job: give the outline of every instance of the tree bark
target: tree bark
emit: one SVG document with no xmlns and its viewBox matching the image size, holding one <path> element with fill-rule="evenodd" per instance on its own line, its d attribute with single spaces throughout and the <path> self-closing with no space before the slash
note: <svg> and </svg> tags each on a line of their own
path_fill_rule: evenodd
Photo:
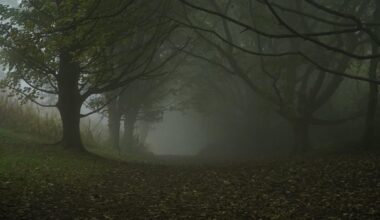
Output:
<svg viewBox="0 0 380 220">
<path fill-rule="evenodd" d="M 60 101 L 60 107 L 58 107 L 59 112 L 61 117 L 62 125 L 62 143 L 64 147 L 72 149 L 80 150 L 80 151 L 84 150 L 84 148 L 81 137 L 80 132 L 80 105 L 72 103 L 73 102 Z"/>
<path fill-rule="evenodd" d="M 61 117 L 62 125 L 62 143 L 64 147 L 77 150 L 83 151 L 84 147 L 82 141 L 80 131 L 80 113 L 81 107 L 83 102 L 78 88 L 78 84 L 80 72 L 79 65 L 73 61 L 72 56 L 69 51 L 62 51 L 60 54 L 60 61 L 59 72 L 57 76 L 59 94 L 58 92 L 58 100 L 57 107 L 59 111 Z"/>
</svg>

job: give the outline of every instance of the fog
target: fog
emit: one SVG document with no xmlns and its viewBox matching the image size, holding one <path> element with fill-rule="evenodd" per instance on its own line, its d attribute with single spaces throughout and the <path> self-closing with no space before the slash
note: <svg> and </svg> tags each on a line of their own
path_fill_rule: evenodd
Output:
<svg viewBox="0 0 380 220">
<path fill-rule="evenodd" d="M 377 140 L 373 132 L 378 123 L 374 119 L 376 104 L 373 93 L 375 87 L 368 87 L 368 82 L 377 83 L 370 69 L 375 65 L 371 59 L 376 53 L 370 54 L 371 44 L 360 44 L 368 38 L 372 39 L 373 35 L 364 29 L 363 34 L 347 30 L 343 33 L 332 29 L 327 33 L 331 22 L 315 19 L 323 11 L 315 11 L 312 3 L 303 5 L 308 14 L 308 21 L 302 22 L 296 19 L 299 13 L 290 13 L 281 6 L 284 2 L 267 6 L 262 2 L 248 1 L 242 4 L 234 1 L 201 4 L 171 1 L 162 5 L 157 2 L 147 6 L 141 6 L 142 1 L 135 5 L 141 8 L 140 16 L 157 6 L 166 15 L 169 23 L 164 26 L 125 26 L 126 30 L 138 28 L 132 36 L 125 37 L 129 44 L 120 44 L 117 52 L 114 45 L 104 45 L 102 49 L 92 51 L 91 42 L 78 63 L 80 68 L 77 94 L 62 85 L 51 77 L 55 73 L 44 73 L 54 69 L 23 65 L 23 60 L 14 62 L 13 53 L 17 50 L 4 48 L 4 71 L 9 73 L 3 82 L 7 95 L 37 109 L 38 114 L 62 120 L 62 140 L 70 145 L 84 146 L 79 134 L 80 130 L 87 130 L 85 140 L 94 148 L 109 148 L 120 152 L 148 152 L 160 155 L 202 155 L 213 151 L 223 154 L 278 154 L 322 148 L 331 145 L 340 146 L 357 144 L 363 138 L 373 145 Z M 31 2 L 3 1 L 2 4 L 21 9 L 38 6 Z M 49 42 L 47 37 L 37 49 L 40 57 L 48 56 Z M 353 4 L 350 13 L 355 13 L 365 21 L 371 20 L 371 10 L 363 14 Z M 23 23 L 14 26 L 14 33 L 31 28 L 43 28 Z M 315 36 L 324 38 L 319 40 L 301 36 L 303 32 L 316 32 Z M 74 118 L 71 105 L 81 105 L 80 112 Z M 95 45 L 107 42 L 111 39 L 88 39 Z M 85 63 L 101 56 L 105 61 L 90 65 Z M 11 27 L 11 19 L 4 16 L 4 27 Z M 149 45 L 149 36 L 154 47 L 141 49 L 141 45 Z M 116 67 L 110 72 L 106 67 L 111 61 Z M 279 17 L 275 9 L 285 10 Z M 78 104 L 73 104 L 75 95 L 79 97 Z M 331 13 L 326 21 L 339 15 Z M 271 25 L 272 29 L 265 30 L 265 23 Z M 59 38 L 50 40 L 61 45 Z M 132 14 L 128 19 L 141 19 Z M 74 41 L 77 37 L 74 32 L 70 32 Z M 103 6 L 112 8 L 112 2 Z M 111 21 L 104 19 L 103 26 Z M 289 19 L 288 23 L 284 23 L 283 17 Z M 66 126 L 64 118 L 70 118 Z M 85 26 L 83 30 L 94 31 Z M 114 26 L 107 31 L 115 31 Z M 25 45 L 24 50 L 33 45 Z M 115 78 L 108 74 L 114 72 Z M 227 12 L 221 12 L 224 6 Z M 180 7 L 183 13 L 175 9 Z M 146 17 L 155 22 L 153 17 Z"/>
<path fill-rule="evenodd" d="M 204 148 L 207 143 L 207 132 L 202 124 L 202 118 L 198 115 L 188 112 L 165 112 L 162 121 L 154 126 L 149 133 L 146 141 L 149 148 L 153 153 L 161 155 L 194 155 L 198 154 L 201 149 Z"/>
<path fill-rule="evenodd" d="M 0 219 L 379 219 L 380 136 L 379 77 L 380 43 L 380 0 L 338 0 L 206 0 L 0 0 Z"/>
</svg>

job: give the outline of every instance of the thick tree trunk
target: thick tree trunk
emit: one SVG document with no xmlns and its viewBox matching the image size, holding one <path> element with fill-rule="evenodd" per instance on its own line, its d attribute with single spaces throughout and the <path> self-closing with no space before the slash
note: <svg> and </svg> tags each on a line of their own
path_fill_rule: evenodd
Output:
<svg viewBox="0 0 380 220">
<path fill-rule="evenodd" d="M 308 151 L 311 149 L 310 142 L 309 132 L 310 124 L 308 121 L 309 120 L 303 119 L 305 120 L 297 120 L 293 122 L 294 140 L 294 152 L 297 153 L 303 153 Z"/>
<path fill-rule="evenodd" d="M 58 108 L 60 113 L 62 124 L 62 143 L 64 147 L 77 150 L 84 150 L 84 147 L 81 139 L 80 130 L 80 105 L 69 102 L 61 101 L 61 103 L 59 107 Z"/>
<path fill-rule="evenodd" d="M 61 117 L 63 131 L 62 138 L 62 143 L 64 147 L 78 150 L 82 151 L 84 148 L 81 138 L 80 131 L 80 112 L 83 100 L 82 101 L 78 87 L 79 73 L 79 65 L 72 60 L 72 57 L 68 51 L 62 51 L 60 55 L 60 63 L 59 72 L 57 77 L 59 93 L 57 106 Z"/>
</svg>

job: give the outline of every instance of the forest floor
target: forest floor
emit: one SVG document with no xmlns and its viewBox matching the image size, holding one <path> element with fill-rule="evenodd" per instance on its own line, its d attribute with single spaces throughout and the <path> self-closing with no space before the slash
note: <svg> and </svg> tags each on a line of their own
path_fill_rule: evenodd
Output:
<svg viewBox="0 0 380 220">
<path fill-rule="evenodd" d="M 0 130 L 0 219 L 215 219 L 380 219 L 380 156 L 376 154 L 352 154 L 316 156 L 303 158 L 297 157 L 284 159 L 276 162 L 260 162 L 241 165 L 212 165 L 180 164 L 176 165 L 133 162 L 117 162 L 94 156 L 69 152 L 54 147 L 42 146 L 31 139 L 21 137 L 9 131 Z"/>
</svg>

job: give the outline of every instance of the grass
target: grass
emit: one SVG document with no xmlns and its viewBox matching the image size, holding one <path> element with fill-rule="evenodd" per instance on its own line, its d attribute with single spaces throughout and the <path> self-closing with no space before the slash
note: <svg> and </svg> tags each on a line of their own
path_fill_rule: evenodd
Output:
<svg viewBox="0 0 380 220">
<path fill-rule="evenodd" d="M 47 112 L 44 112 L 39 108 L 29 103 L 29 104 L 20 105 L 19 101 L 14 98 L 6 96 L 6 94 L 0 94 L 0 123 L 1 127 L 5 127 L 11 130 L 26 134 L 34 135 L 49 141 L 57 141 L 60 137 L 61 131 L 61 127 L 59 119 L 52 114 L 48 114 Z"/>
<path fill-rule="evenodd" d="M 74 152 L 70 152 L 56 146 L 45 146 L 33 138 L 25 135 L 20 136 L 12 132 L 4 130 L 0 130 L 1 149 L 0 154 L 0 173 L 2 178 L 5 177 L 22 180 L 29 184 L 33 185 L 35 183 L 38 185 L 42 179 L 46 184 L 52 182 L 65 184 L 70 183 L 80 183 L 89 181 L 91 176 L 104 172 L 106 165 L 106 161 L 102 161 L 90 155 L 75 154 Z"/>
<path fill-rule="evenodd" d="M 132 158 L 134 162 L 119 162 L 105 159 L 88 154 L 79 154 L 56 147 L 42 145 L 34 136 L 22 135 L 0 128 L 0 219 L 261 219 L 380 219 L 380 159 L 378 155 L 364 154 L 326 155 L 322 157 L 290 158 L 275 162 L 222 166 L 189 164 L 175 165 L 136 162 L 136 158 Z"/>
<path fill-rule="evenodd" d="M 36 204 L 40 208 L 52 211 L 59 209 L 48 205 L 51 198 L 51 204 L 63 203 L 64 198 L 56 198 L 61 194 L 55 189 L 58 188 L 67 192 L 72 191 L 79 190 L 88 183 L 94 182 L 103 175 L 111 168 L 110 163 L 114 165 L 117 163 L 89 155 L 67 151 L 57 146 L 45 146 L 32 136 L 24 135 L 20 135 L 8 130 L 0 129 L 0 191 L 2 194 L 0 204 L 0 219 L 33 219 L 42 217 L 33 212 Z M 45 200 L 44 203 L 38 203 L 39 199 Z"/>
</svg>

